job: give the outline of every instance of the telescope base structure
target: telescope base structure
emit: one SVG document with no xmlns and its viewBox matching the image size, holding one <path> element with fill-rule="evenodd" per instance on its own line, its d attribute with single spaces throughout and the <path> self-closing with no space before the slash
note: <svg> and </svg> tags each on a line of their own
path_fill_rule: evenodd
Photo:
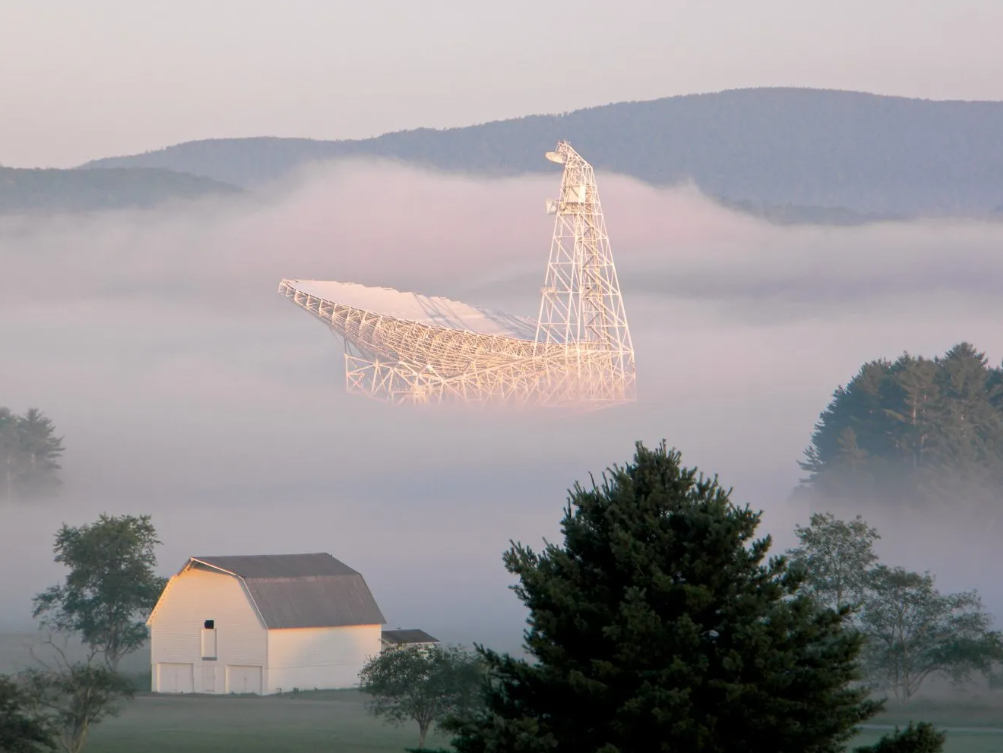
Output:
<svg viewBox="0 0 1003 753">
<path fill-rule="evenodd" d="M 631 385 L 604 384 L 602 380 L 581 380 L 573 368 L 579 364 L 551 363 L 536 359 L 498 369 L 473 367 L 469 373 L 445 377 L 406 363 L 381 362 L 352 354 L 348 346 L 345 355 L 346 392 L 394 404 L 427 404 L 454 401 L 468 403 L 493 403 L 520 406 L 564 407 L 586 409 L 598 409 L 633 401 Z M 603 367 L 596 363 L 591 371 L 601 371 Z"/>
</svg>

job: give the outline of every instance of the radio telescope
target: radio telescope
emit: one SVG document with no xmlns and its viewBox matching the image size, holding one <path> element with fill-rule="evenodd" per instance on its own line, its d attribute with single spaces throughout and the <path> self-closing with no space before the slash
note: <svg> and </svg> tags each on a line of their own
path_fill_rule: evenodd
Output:
<svg viewBox="0 0 1003 753">
<path fill-rule="evenodd" d="M 394 403 L 485 402 L 585 409 L 612 406 L 636 400 L 634 352 L 592 167 L 564 140 L 546 158 L 564 166 L 559 198 L 546 201 L 546 211 L 556 219 L 537 321 L 441 298 L 345 282 L 283 279 L 277 291 L 324 322 L 344 343 L 347 392 Z"/>
</svg>

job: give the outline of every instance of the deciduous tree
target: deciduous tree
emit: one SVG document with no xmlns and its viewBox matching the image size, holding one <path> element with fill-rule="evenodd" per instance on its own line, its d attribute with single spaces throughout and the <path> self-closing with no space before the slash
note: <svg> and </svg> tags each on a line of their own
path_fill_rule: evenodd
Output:
<svg viewBox="0 0 1003 753">
<path fill-rule="evenodd" d="M 372 714 L 382 717 L 394 724 L 415 721 L 419 728 L 419 749 L 424 747 L 426 737 L 433 724 L 449 715 L 464 719 L 480 700 L 479 692 L 482 676 L 481 667 L 477 657 L 457 647 L 436 646 L 431 647 L 411 646 L 385 651 L 369 660 L 361 672 L 361 690 L 372 697 L 366 706 Z"/>
<path fill-rule="evenodd" d="M 906 705 L 928 677 L 940 675 L 957 683 L 967 682 L 975 672 L 989 674 L 994 664 L 1003 658 L 1003 641 L 999 632 L 990 629 L 992 621 L 976 591 L 943 595 L 936 589 L 933 576 L 880 565 L 874 571 L 860 622 L 867 639 L 864 657 L 868 675 L 880 687 L 890 690 L 899 701 Z"/>
<path fill-rule="evenodd" d="M 811 515 L 808 527 L 796 526 L 795 530 L 800 545 L 788 552 L 791 563 L 805 569 L 806 578 L 803 590 L 813 595 L 819 605 L 835 609 L 847 605 L 856 607 L 863 603 L 866 593 L 869 572 L 878 559 L 873 550 L 873 544 L 881 536 L 860 515 L 848 522 L 837 519 L 832 513 L 816 513 Z"/>
<path fill-rule="evenodd" d="M 34 712 L 34 703 L 22 686 L 9 676 L 0 675 L 0 753 L 36 753 L 54 748 L 53 731 L 45 718 Z"/>
<path fill-rule="evenodd" d="M 69 568 L 64 584 L 51 587 L 34 598 L 34 616 L 41 619 L 43 625 L 59 632 L 76 633 L 85 644 L 98 650 L 103 656 L 109 668 L 117 671 L 121 658 L 140 647 L 147 638 L 146 619 L 167 582 L 155 573 L 156 559 L 155 548 L 160 542 L 149 516 L 110 516 L 102 514 L 94 524 L 77 527 L 64 526 L 56 533 L 55 560 Z"/>
<path fill-rule="evenodd" d="M 65 648 L 50 638 L 46 643 L 55 650 L 54 659 L 49 662 L 39 661 L 40 666 L 23 671 L 20 679 L 37 714 L 46 718 L 59 745 L 65 753 L 81 753 L 92 728 L 106 718 L 118 715 L 121 710 L 121 701 L 132 698 L 135 692 L 132 683 L 102 662 L 94 660 L 98 652 L 92 648 L 85 660 L 69 661 Z"/>
</svg>

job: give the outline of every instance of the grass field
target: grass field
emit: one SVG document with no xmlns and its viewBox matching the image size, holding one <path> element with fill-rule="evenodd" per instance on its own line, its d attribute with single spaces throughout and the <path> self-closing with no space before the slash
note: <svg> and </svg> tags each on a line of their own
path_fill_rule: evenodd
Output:
<svg viewBox="0 0 1003 753">
<path fill-rule="evenodd" d="M 958 731 L 948 730 L 944 749 L 945 753 L 1000 753 L 1003 749 L 1003 730 L 966 730 Z M 875 743 L 881 736 L 892 730 L 873 730 L 869 729 L 864 731 L 854 739 L 850 745 L 850 750 L 859 745 L 867 745 Z"/>
<path fill-rule="evenodd" d="M 417 727 L 413 724 L 398 728 L 390 727 L 365 713 L 363 696 L 356 691 L 322 691 L 270 697 L 201 696 L 157 696 L 144 693 L 128 705 L 121 716 L 103 723 L 92 732 L 88 753 L 176 753 L 179 749 L 205 753 L 244 753 L 337 751 L 341 753 L 369 753 L 398 752 L 417 743 Z M 876 726 L 904 725 L 908 719 L 928 720 L 948 729 L 946 753 L 1003 753 L 1003 703 L 955 704 L 919 702 L 907 712 L 894 710 L 871 721 Z M 864 729 L 852 745 L 870 744 L 886 733 L 885 729 Z M 449 743 L 446 738 L 434 735 L 426 743 L 432 747 Z"/>
<path fill-rule="evenodd" d="M 105 721 L 93 729 L 86 749 L 87 753 L 176 753 L 183 750 L 198 753 L 274 753 L 312 753 L 322 751 L 345 753 L 398 753 L 417 743 L 417 727 L 413 723 L 402 727 L 389 726 L 365 713 L 365 697 L 357 691 L 319 691 L 268 697 L 218 696 L 157 696 L 144 691 L 124 707 L 122 715 Z M 1003 753 L 1003 693 L 983 691 L 960 701 L 918 700 L 905 710 L 889 702 L 887 711 L 872 720 L 851 745 L 871 744 L 894 725 L 904 726 L 910 719 L 930 721 L 947 730 L 946 753 Z M 0 671 L 8 672 L 33 663 L 26 646 L 31 636 L 0 635 Z M 149 688 L 148 655 L 144 650 L 128 658 L 123 670 L 136 677 L 139 687 Z M 448 744 L 448 738 L 432 734 L 425 744 L 432 747 Z"/>
<path fill-rule="evenodd" d="M 88 753 L 174 753 L 183 750 L 205 753 L 253 753 L 335 751 L 342 753 L 401 753 L 405 747 L 417 745 L 417 725 L 391 727 L 365 713 L 363 696 L 356 691 L 321 691 L 288 696 L 258 697 L 210 696 L 167 696 L 141 695 L 128 705 L 120 717 L 107 720 L 93 730 L 87 749 Z M 432 747 L 446 743 L 446 739 L 432 735 L 425 744 Z"/>
</svg>

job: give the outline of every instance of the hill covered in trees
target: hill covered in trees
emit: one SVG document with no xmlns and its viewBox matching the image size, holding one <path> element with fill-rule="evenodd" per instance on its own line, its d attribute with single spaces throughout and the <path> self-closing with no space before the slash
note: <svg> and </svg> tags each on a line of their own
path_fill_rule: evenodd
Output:
<svg viewBox="0 0 1003 753">
<path fill-rule="evenodd" d="M 0 166 L 0 213 L 41 212 L 69 212 L 127 208 L 147 208 L 172 200 L 191 200 L 213 195 L 232 195 L 242 190 L 204 176 L 181 173 L 163 168 L 136 167 L 105 169 L 19 169 Z"/>
<path fill-rule="evenodd" d="M 802 490 L 827 506 L 849 501 L 917 509 L 944 508 L 985 520 L 999 512 L 1003 487 L 1003 366 L 991 366 L 983 353 L 964 341 L 935 359 L 906 353 L 894 361 L 881 359 L 866 363 L 846 385 L 838 388 L 816 426 L 801 466 L 807 473 Z"/>
<path fill-rule="evenodd" d="M 450 171 L 507 177 L 554 170 L 541 156 L 560 139 L 568 139 L 597 169 L 625 174 L 658 186 L 693 180 L 707 195 L 783 222 L 814 216 L 824 221 L 855 222 L 868 215 L 967 214 L 994 216 L 993 210 L 1003 204 L 1003 102 L 932 101 L 829 90 L 766 88 L 673 97 L 644 102 L 623 102 L 557 115 L 538 115 L 460 128 L 410 130 L 362 140 L 331 141 L 271 137 L 194 141 L 139 155 L 106 158 L 86 164 L 87 168 L 146 167 L 176 170 L 248 188 L 281 177 L 312 161 L 364 157 L 385 158 Z"/>
</svg>

